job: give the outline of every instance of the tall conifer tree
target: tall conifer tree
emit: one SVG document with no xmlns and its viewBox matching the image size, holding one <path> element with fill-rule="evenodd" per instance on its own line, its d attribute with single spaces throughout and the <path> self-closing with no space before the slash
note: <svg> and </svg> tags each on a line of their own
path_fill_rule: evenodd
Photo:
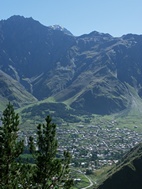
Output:
<svg viewBox="0 0 142 189">
<path fill-rule="evenodd" d="M 52 188 L 57 189 L 61 188 L 68 189 L 72 186 L 72 179 L 70 179 L 70 172 L 69 168 L 70 158 L 71 158 L 69 153 L 68 152 L 64 152 L 63 158 L 60 159 L 56 157 L 57 155 L 57 150 L 58 144 L 57 146 L 56 131 L 56 126 L 55 124 L 51 122 L 51 117 L 47 116 L 45 120 L 46 120 L 46 124 L 39 124 L 37 128 L 37 144 L 36 148 L 33 144 L 33 139 L 34 138 L 30 137 L 30 148 L 32 153 L 33 153 L 35 160 L 35 165 L 36 163 L 35 169 L 35 173 L 34 182 L 38 184 L 37 185 L 39 189 L 50 189 Z"/>
<path fill-rule="evenodd" d="M 24 145 L 24 141 L 19 141 L 18 136 L 19 115 L 15 113 L 13 106 L 9 103 L 4 111 L 1 119 L 2 121 L 2 126 L 0 126 L 0 189 L 17 189 L 22 188 L 31 189 L 35 188 L 36 189 L 50 189 L 52 188 L 57 189 L 62 188 L 67 189 L 71 188 L 73 182 L 70 178 L 70 171 L 69 167 L 70 159 L 70 154 L 64 151 L 63 158 L 57 158 L 57 150 L 58 144 L 57 146 L 56 131 L 56 125 L 51 122 L 50 116 L 47 116 L 46 120 L 46 124 L 39 124 L 37 128 L 37 142 L 35 146 L 33 137 L 30 137 L 29 140 L 30 151 L 31 151 L 35 160 L 34 165 L 27 163 L 20 164 L 17 160 L 23 151 Z"/>
<path fill-rule="evenodd" d="M 23 147 L 24 147 L 23 141 L 18 141 L 18 132 L 19 118 L 18 114 L 15 113 L 13 106 L 9 103 L 4 111 L 1 119 L 2 123 L 2 126 L 0 126 L 0 188 L 4 189 L 17 188 L 19 181 L 18 182 L 21 173 L 20 172 L 20 166 L 16 161 L 19 156 L 23 151 Z"/>
</svg>

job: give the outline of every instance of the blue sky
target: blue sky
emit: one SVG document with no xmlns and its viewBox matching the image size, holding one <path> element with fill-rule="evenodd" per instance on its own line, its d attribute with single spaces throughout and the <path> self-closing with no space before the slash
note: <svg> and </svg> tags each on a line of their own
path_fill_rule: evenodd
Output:
<svg viewBox="0 0 142 189">
<path fill-rule="evenodd" d="M 77 36 L 94 31 L 111 34 L 113 36 L 118 37 L 128 33 L 142 34 L 142 0 L 0 0 L 1 4 L 0 9 L 0 20 L 8 18 L 13 15 L 20 15 L 26 17 L 31 17 L 34 19 L 47 26 L 58 24 L 66 28 L 70 31 Z"/>
</svg>

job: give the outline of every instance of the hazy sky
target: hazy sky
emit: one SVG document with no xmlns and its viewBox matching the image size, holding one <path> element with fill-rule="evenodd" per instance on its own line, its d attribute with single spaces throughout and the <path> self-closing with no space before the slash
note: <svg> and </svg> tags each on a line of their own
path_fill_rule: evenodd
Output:
<svg viewBox="0 0 142 189">
<path fill-rule="evenodd" d="M 26 17 L 31 17 L 34 19 L 47 26 L 58 24 L 66 28 L 70 31 L 76 36 L 94 31 L 96 31 L 104 33 L 108 33 L 114 36 L 121 36 L 128 33 L 142 34 L 142 0 L 0 0 L 0 20 L 8 18 L 13 15 L 20 15 Z"/>
</svg>

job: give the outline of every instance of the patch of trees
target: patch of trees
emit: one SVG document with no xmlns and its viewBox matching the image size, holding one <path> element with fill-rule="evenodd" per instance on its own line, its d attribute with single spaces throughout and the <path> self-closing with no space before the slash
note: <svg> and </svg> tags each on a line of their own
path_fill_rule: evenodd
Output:
<svg viewBox="0 0 142 189">
<path fill-rule="evenodd" d="M 22 111 L 22 114 L 24 114 L 24 118 L 29 119 L 31 119 L 33 117 L 38 116 L 42 118 L 46 117 L 44 116 L 50 114 L 54 120 L 55 117 L 55 121 L 57 117 L 58 118 L 62 119 L 67 122 L 74 123 L 74 122 L 78 122 L 81 120 L 76 116 L 79 115 L 79 112 L 75 112 L 77 111 L 73 109 L 67 109 L 65 104 L 61 103 L 41 103 L 43 104 L 36 105 L 28 108 Z"/>
<path fill-rule="evenodd" d="M 31 164 L 28 162 L 21 162 L 20 157 L 23 152 L 24 148 L 24 141 L 18 139 L 18 134 L 19 116 L 15 112 L 13 106 L 9 103 L 4 111 L 1 119 L 3 124 L 0 128 L 0 189 L 16 189 L 20 188 L 33 189 L 52 189 L 50 188 L 58 189 L 62 188 L 67 189 L 71 188 L 73 182 L 70 176 L 70 170 L 69 165 L 71 157 L 69 152 L 65 151 L 62 158 L 57 158 L 57 152 L 58 144 L 56 138 L 56 125 L 52 121 L 50 116 L 46 116 L 46 124 L 39 124 L 37 127 L 37 139 L 36 144 L 32 136 L 29 139 L 29 150 L 31 154 L 35 164 Z"/>
</svg>

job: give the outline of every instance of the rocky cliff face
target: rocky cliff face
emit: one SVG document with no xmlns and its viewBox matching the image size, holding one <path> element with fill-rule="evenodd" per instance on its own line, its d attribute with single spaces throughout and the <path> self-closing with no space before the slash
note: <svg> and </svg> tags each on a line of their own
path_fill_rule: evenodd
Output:
<svg viewBox="0 0 142 189">
<path fill-rule="evenodd" d="M 142 36 L 129 34 L 116 39 L 108 34 L 103 34 L 95 31 L 87 35 L 76 37 L 66 30 L 53 27 L 46 27 L 31 18 L 26 18 L 19 16 L 14 16 L 6 20 L 0 21 L 0 69 L 22 85 L 32 96 L 40 100 L 53 96 L 57 102 L 66 102 L 73 108 L 86 112 L 101 114 L 109 114 L 123 110 L 132 104 L 132 99 L 133 97 L 129 89 L 129 86 L 133 88 L 140 99 L 142 95 L 142 82 L 141 78 L 142 66 L 142 55 L 141 51 L 142 47 Z"/>
</svg>

